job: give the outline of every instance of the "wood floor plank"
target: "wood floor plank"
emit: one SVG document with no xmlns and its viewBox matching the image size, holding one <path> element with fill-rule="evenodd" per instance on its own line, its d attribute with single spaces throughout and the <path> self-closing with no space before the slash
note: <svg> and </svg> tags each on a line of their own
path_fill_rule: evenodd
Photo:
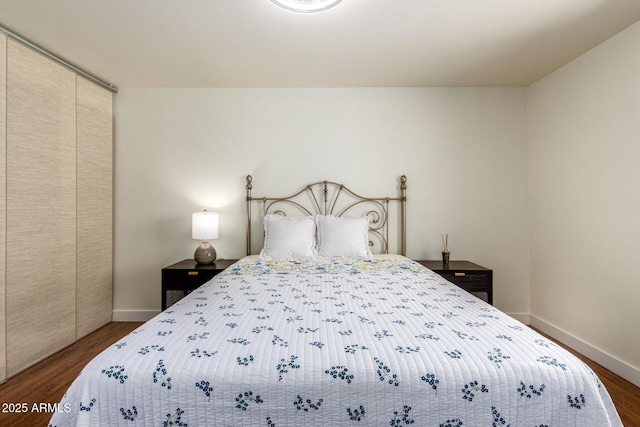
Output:
<svg viewBox="0 0 640 427">
<path fill-rule="evenodd" d="M 34 405 L 58 403 L 66 390 L 88 362 L 99 353 L 142 324 L 140 323 L 112 322 L 56 354 L 10 379 L 0 387 L 0 405 L 25 403 L 28 409 L 26 413 L 0 413 L 0 427 L 24 427 L 47 426 L 52 413 L 32 411 Z M 563 345 L 567 349 L 580 358 L 593 369 L 609 392 L 616 406 L 625 427 L 640 427 L 640 388 L 627 381 L 582 355 Z"/>
</svg>

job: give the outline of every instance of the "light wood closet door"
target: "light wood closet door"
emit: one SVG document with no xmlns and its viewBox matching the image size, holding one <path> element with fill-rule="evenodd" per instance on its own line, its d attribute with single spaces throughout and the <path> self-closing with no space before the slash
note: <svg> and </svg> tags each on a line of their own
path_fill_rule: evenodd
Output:
<svg viewBox="0 0 640 427">
<path fill-rule="evenodd" d="M 7 190 L 6 308 L 7 374 L 10 376 L 73 342 L 76 334 L 76 79 L 74 73 L 9 39 L 7 47 Z"/>
<path fill-rule="evenodd" d="M 112 97 L 111 93 L 78 76 L 77 84 L 77 250 L 77 340 L 111 321 L 112 315 Z"/>
<path fill-rule="evenodd" d="M 6 44 L 7 40 L 5 35 L 0 35 L 0 384 L 6 380 L 6 347 L 5 324 L 5 265 L 6 243 L 6 217 L 5 213 L 6 205 L 6 173 L 5 169 L 6 161 Z"/>
</svg>

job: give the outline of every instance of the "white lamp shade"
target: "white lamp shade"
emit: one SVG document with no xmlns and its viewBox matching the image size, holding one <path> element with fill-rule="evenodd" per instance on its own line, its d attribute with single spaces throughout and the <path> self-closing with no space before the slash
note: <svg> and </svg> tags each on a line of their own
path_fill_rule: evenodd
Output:
<svg viewBox="0 0 640 427">
<path fill-rule="evenodd" d="M 311 13 L 323 11 L 331 8 L 341 2 L 343 0 L 270 0 L 275 4 L 285 9 L 296 12 L 305 13 Z"/>
<path fill-rule="evenodd" d="M 203 212 L 197 212 L 192 214 L 192 238 L 198 240 L 205 240 L 218 238 L 219 228 L 219 214 L 205 211 Z"/>
</svg>

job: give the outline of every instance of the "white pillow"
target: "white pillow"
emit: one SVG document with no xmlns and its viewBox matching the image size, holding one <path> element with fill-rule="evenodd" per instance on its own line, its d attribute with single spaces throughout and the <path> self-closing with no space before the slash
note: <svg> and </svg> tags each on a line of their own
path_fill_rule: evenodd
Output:
<svg viewBox="0 0 640 427">
<path fill-rule="evenodd" d="M 353 218 L 330 216 L 322 216 L 320 215 L 316 217 L 318 243 L 317 254 L 322 257 L 372 258 L 372 256 L 369 246 L 368 230 L 369 228 L 369 220 L 367 217 Z"/>
<path fill-rule="evenodd" d="M 264 246 L 260 254 L 260 259 L 305 259 L 314 258 L 316 245 L 315 238 L 316 231 L 313 217 L 288 217 L 283 215 L 273 214 L 269 214 L 264 216 L 264 225 L 265 235 Z"/>
</svg>

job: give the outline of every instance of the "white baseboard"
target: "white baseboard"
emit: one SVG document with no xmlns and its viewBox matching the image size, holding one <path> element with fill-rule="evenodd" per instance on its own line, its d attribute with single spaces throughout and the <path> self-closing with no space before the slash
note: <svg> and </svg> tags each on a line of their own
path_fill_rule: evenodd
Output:
<svg viewBox="0 0 640 427">
<path fill-rule="evenodd" d="M 522 323 L 526 325 L 530 325 L 530 314 L 528 313 L 506 313 L 506 314 Z"/>
<path fill-rule="evenodd" d="M 531 325 L 541 331 L 575 350 L 604 367 L 637 386 L 640 387 L 640 370 L 620 360 L 598 348 L 551 324 L 533 315 L 530 315 Z"/>
<path fill-rule="evenodd" d="M 160 310 L 113 310 L 112 315 L 112 320 L 115 322 L 143 322 L 147 321 L 151 319 L 160 313 Z"/>
</svg>

